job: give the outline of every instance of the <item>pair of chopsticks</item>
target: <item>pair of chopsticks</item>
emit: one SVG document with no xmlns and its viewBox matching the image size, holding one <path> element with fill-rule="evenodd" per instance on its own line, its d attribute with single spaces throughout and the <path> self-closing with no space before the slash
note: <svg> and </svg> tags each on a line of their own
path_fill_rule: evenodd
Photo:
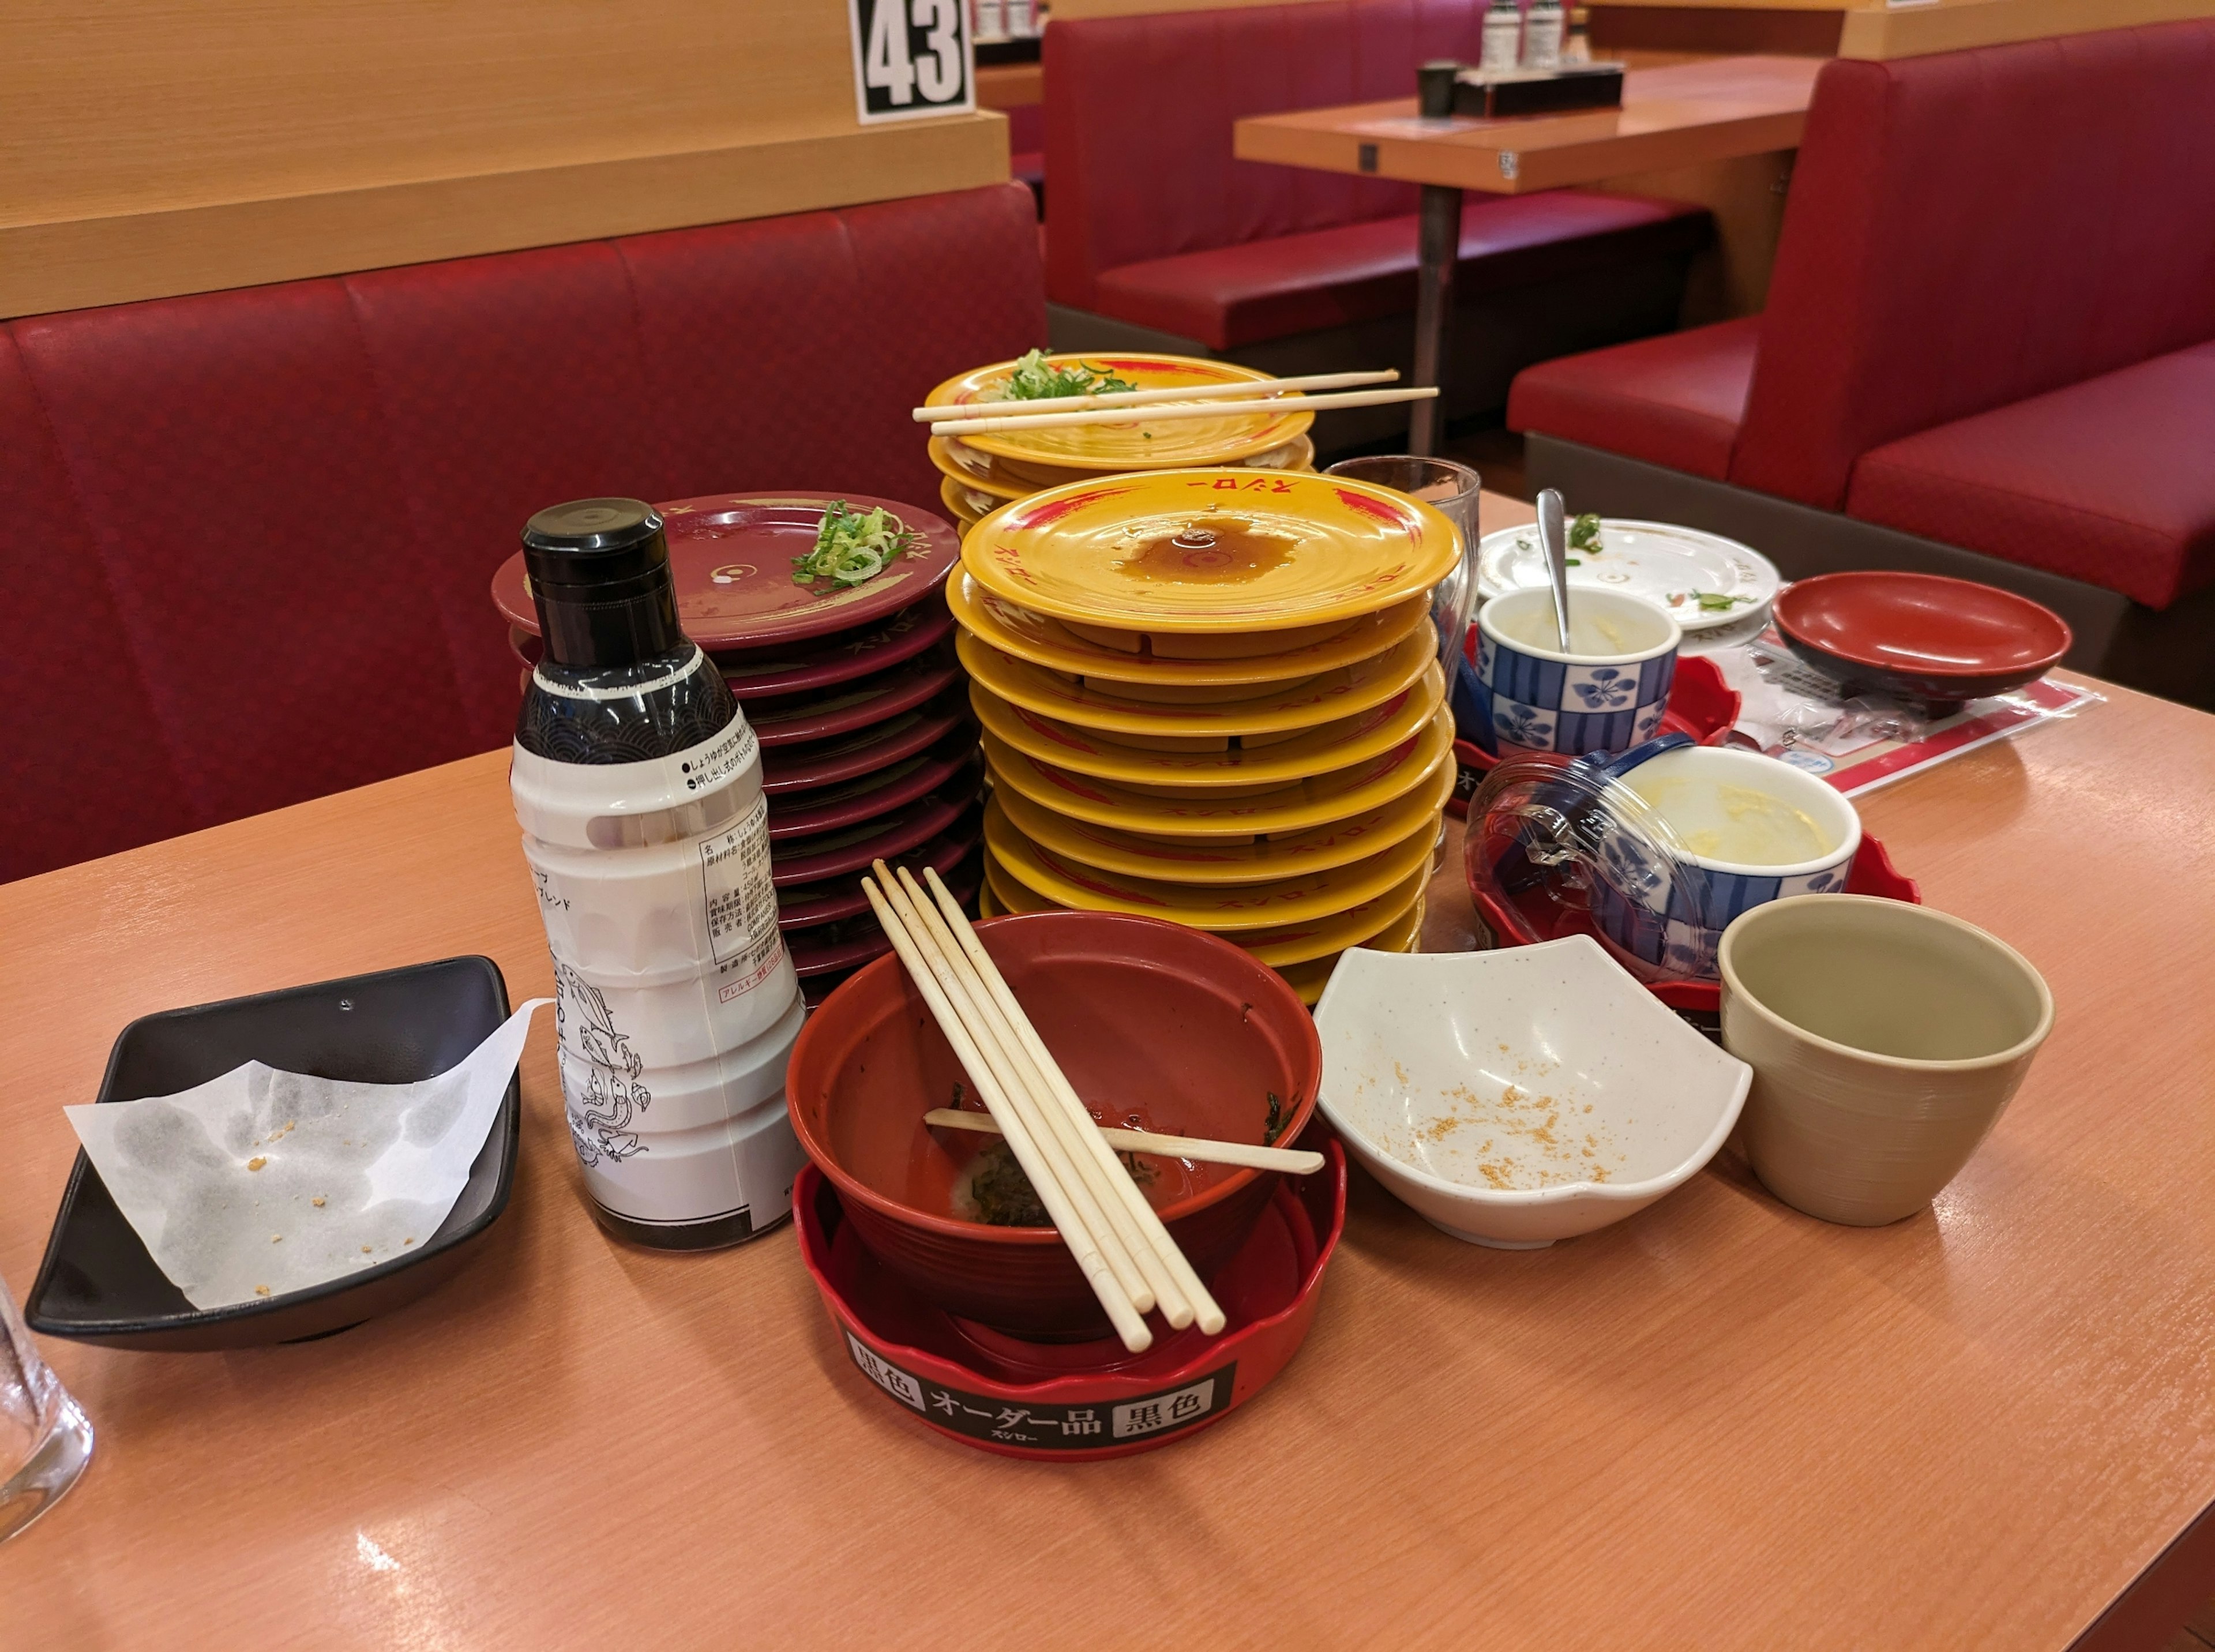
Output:
<svg viewBox="0 0 2215 1652">
<path fill-rule="evenodd" d="M 1353 390 L 1338 394 L 1313 394 L 1346 385 L 1374 384 L 1398 379 L 1397 370 L 1377 370 L 1249 381 L 1225 384 L 1163 388 L 1033 400 L 920 407 L 911 410 L 916 421 L 932 424 L 934 436 L 958 436 L 1023 429 L 1082 425 L 1132 425 L 1261 411 L 1350 408 L 1430 399 L 1439 394 L 1436 387 Z M 996 414 L 990 409 L 1013 407 L 1026 409 L 1022 414 Z"/>
<path fill-rule="evenodd" d="M 1197 1323 L 1210 1336 L 1223 1330 L 1226 1317 L 1153 1210 L 1065 1077 L 942 879 L 927 868 L 930 896 L 904 867 L 895 876 L 881 859 L 862 886 L 885 932 L 1077 1262 L 1128 1350 L 1140 1353 L 1153 1342 L 1143 1314 L 1157 1307 L 1173 1329 Z M 1148 1151 L 1163 1151 L 1167 1138 L 1150 1138 Z"/>
</svg>

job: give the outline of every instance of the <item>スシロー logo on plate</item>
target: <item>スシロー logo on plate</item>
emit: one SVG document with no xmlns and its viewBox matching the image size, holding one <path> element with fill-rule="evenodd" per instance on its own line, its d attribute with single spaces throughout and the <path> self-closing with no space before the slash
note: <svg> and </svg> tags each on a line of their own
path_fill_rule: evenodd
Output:
<svg viewBox="0 0 2215 1652">
<path fill-rule="evenodd" d="M 858 118 L 864 124 L 973 110 L 974 97 L 966 0 L 850 0 Z"/>
</svg>

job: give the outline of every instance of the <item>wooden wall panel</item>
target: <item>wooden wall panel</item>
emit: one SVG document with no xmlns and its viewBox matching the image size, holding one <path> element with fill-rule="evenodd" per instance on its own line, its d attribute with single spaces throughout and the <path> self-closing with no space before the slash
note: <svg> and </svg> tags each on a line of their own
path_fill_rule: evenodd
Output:
<svg viewBox="0 0 2215 1652">
<path fill-rule="evenodd" d="M 15 314 L 604 234 L 962 187 L 1005 175 L 1004 124 L 996 116 L 944 116 L 866 129 L 856 121 L 846 8 L 841 0 L 106 0 L 96 7 L 0 0 L 0 314 Z"/>
</svg>

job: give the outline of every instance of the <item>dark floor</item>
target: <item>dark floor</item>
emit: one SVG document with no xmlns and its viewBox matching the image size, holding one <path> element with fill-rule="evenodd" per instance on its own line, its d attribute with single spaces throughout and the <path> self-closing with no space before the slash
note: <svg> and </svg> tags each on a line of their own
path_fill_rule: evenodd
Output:
<svg viewBox="0 0 2215 1652">
<path fill-rule="evenodd" d="M 1525 475 L 1523 437 L 1501 427 L 1465 430 L 1457 427 L 1449 430 L 1442 456 L 1476 470 L 1485 489 L 1529 502 L 1532 497 Z"/>
<path fill-rule="evenodd" d="M 2215 1600 L 2211 1600 L 2195 1613 L 2187 1627 L 2180 1631 L 2164 1649 L 2164 1652 L 2215 1652 Z"/>
</svg>

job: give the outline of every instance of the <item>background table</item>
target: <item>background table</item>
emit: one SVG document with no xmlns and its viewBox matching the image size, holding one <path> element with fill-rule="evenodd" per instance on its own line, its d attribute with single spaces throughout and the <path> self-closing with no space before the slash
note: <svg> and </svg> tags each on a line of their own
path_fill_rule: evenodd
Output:
<svg viewBox="0 0 2215 1652">
<path fill-rule="evenodd" d="M 647 1253 L 606 1238 L 586 1212 L 542 1016 L 524 1060 L 525 1144 L 513 1203 L 469 1269 L 425 1302 L 324 1342 L 231 1354 L 158 1356 L 45 1344 L 100 1429 L 95 1462 L 68 1501 L 0 1556 L 0 1619 L 9 1647 L 1097 1646 L 1568 1648 L 2064 1648 L 2200 1519 L 2098 1643 L 2154 1645 L 2211 1588 L 2215 1500 L 2215 1025 L 2206 986 L 2215 964 L 2215 719 L 2115 690 L 2109 703 L 1870 795 L 1863 812 L 1934 904 L 1994 929 L 2042 966 L 2059 1004 L 2053 1039 L 1997 1132 L 1931 1213 L 1876 1231 L 1825 1226 L 1782 1207 L 1728 1155 L 1677 1194 L 1616 1228 L 1537 1254 L 1491 1252 L 1446 1239 L 1361 1177 L 1310 1341 L 1272 1389 L 1200 1436 L 1141 1458 L 1082 1466 L 1008 1463 L 926 1434 L 852 1368 L 782 1231 L 707 1256 Z M 463 952 L 494 955 L 517 998 L 549 990 L 545 952 L 497 752 L 1 888 L 0 1272 L 26 1291 L 76 1146 L 60 1108 L 93 1095 L 112 1039 L 130 1017 L 163 1008 Z"/>
<path fill-rule="evenodd" d="M 1757 55 L 1721 58 L 1627 72 L 1622 107 L 1496 120 L 1420 118 L 1412 98 L 1242 119 L 1233 127 L 1236 157 L 1421 184 L 1414 383 L 1439 384 L 1451 306 L 1463 190 L 1509 194 L 1658 175 L 1656 192 L 1691 199 L 1709 194 L 1728 236 L 1751 216 L 1770 221 L 1776 215 L 1767 175 L 1757 175 L 1750 203 L 1744 174 L 1725 180 L 1690 175 L 1699 168 L 1797 148 L 1820 59 Z M 1440 428 L 1442 400 L 1413 404 L 1409 444 L 1415 453 L 1433 452 Z M 1758 263 L 1728 278 L 1740 306 L 1766 283 L 1767 255 L 1739 253 L 1737 263 Z"/>
</svg>

